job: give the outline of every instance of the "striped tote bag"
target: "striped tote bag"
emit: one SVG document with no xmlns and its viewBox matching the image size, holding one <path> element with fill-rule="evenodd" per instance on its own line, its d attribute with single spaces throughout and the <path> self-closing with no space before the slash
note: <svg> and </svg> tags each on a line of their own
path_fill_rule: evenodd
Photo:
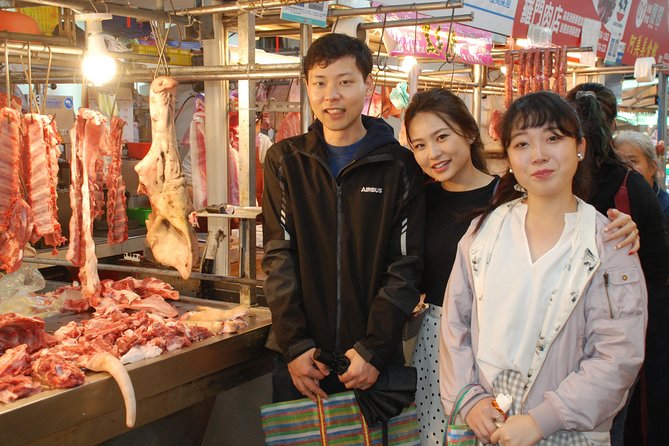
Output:
<svg viewBox="0 0 669 446">
<path fill-rule="evenodd" d="M 372 427 L 367 425 L 356 401 L 353 390 L 329 396 L 327 400 L 319 399 L 317 404 L 306 398 L 285 402 L 269 404 L 261 407 L 261 415 L 266 445 L 317 446 L 353 445 L 368 446 L 380 446 L 384 444 L 382 424 Z M 420 446 L 415 404 L 412 404 L 399 415 L 389 420 L 387 426 L 387 446 Z"/>
</svg>

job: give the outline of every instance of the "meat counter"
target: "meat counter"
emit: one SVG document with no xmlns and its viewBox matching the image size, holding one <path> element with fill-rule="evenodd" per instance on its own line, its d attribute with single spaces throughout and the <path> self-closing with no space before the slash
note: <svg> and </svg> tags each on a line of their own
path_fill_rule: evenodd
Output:
<svg viewBox="0 0 669 446">
<path fill-rule="evenodd" d="M 264 344 L 271 322 L 269 309 L 255 306 L 246 318 L 250 326 L 235 334 L 218 335 L 195 343 L 188 347 L 126 365 L 133 384 L 137 402 L 137 419 L 134 429 L 141 429 L 166 416 L 194 405 L 271 371 L 271 357 Z M 4 446 L 29 444 L 38 445 L 71 444 L 97 444 L 129 431 L 125 424 L 125 408 L 121 393 L 114 379 L 106 373 L 89 373 L 83 385 L 72 389 L 48 390 L 0 407 L 0 443 Z M 223 309 L 232 308 L 235 304 L 183 297 L 178 301 L 172 303 L 181 313 L 192 310 L 201 305 Z M 78 318 L 90 317 L 90 315 L 69 313 L 45 318 L 47 331 L 53 333 L 58 327 Z"/>
</svg>

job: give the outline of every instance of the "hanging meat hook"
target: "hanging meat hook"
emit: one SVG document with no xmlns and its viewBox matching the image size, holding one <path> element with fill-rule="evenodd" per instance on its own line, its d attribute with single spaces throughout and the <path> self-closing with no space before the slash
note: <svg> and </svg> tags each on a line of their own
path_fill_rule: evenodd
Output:
<svg viewBox="0 0 669 446">
<path fill-rule="evenodd" d="M 45 110 L 47 106 L 47 99 L 49 87 L 50 69 L 51 71 L 52 61 L 52 52 L 51 48 L 48 44 L 47 46 L 49 53 L 49 58 L 47 67 L 47 71 L 45 81 L 45 85 L 43 97 L 43 108 L 41 109 Z"/>
<path fill-rule="evenodd" d="M 8 44 L 8 40 L 5 38 L 5 65 L 6 85 L 7 103 L 7 107 L 11 107 L 11 86 L 9 68 Z"/>
</svg>

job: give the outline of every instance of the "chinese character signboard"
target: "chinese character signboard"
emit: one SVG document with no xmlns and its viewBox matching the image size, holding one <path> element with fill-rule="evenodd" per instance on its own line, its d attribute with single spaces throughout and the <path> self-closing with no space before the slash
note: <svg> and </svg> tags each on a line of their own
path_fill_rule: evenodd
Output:
<svg viewBox="0 0 669 446">
<path fill-rule="evenodd" d="M 642 0 L 634 2 L 623 38 L 625 44 L 623 58 L 623 63 L 632 65 L 637 57 L 655 57 L 658 63 L 669 63 L 669 13 L 668 9 L 669 3 L 665 0 Z"/>
<path fill-rule="evenodd" d="M 608 64 L 624 64 L 633 65 L 637 57 L 655 56 L 658 62 L 669 60 L 669 14 L 666 0 L 519 0 L 516 12 L 516 21 L 513 28 L 513 37 L 527 37 L 530 25 L 545 27 L 552 30 L 552 43 L 560 45 L 580 46 L 582 26 L 586 18 L 599 21 L 601 25 L 596 51 L 598 56 Z"/>
<path fill-rule="evenodd" d="M 437 24 L 387 28 L 384 32 L 385 38 L 384 40 L 391 56 L 410 56 L 440 60 L 455 60 L 470 64 L 476 64 L 493 65 L 491 50 L 493 45 L 491 33 L 456 23 Z M 393 20 L 415 18 L 415 13 L 409 17 L 404 14 L 387 14 L 385 20 L 389 22 Z M 384 19 L 384 15 L 377 15 L 376 20 L 382 23 Z"/>
<path fill-rule="evenodd" d="M 469 26 L 494 33 L 505 35 L 511 35 L 513 28 L 515 13 L 518 0 L 464 0 L 464 7 L 455 9 L 455 14 L 460 15 L 466 14 L 472 12 L 474 16 L 473 21 L 465 23 Z M 404 5 L 408 6 L 414 3 L 418 4 L 425 3 L 433 3 L 435 0 L 419 0 L 415 1 L 399 0 L 383 0 L 379 3 L 373 1 L 371 5 Z M 451 13 L 451 9 L 440 9 L 432 11 L 425 11 L 426 16 L 441 16 L 448 17 Z M 412 14 L 408 19 L 416 16 Z M 448 19 L 443 21 L 447 23 Z"/>
</svg>

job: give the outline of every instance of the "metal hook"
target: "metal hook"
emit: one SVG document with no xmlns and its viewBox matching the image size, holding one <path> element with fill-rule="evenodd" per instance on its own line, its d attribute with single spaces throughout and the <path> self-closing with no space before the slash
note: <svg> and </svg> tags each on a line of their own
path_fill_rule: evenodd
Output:
<svg viewBox="0 0 669 446">
<path fill-rule="evenodd" d="M 49 87 L 50 69 L 51 71 L 52 61 L 52 50 L 51 48 L 48 44 L 47 46 L 49 53 L 49 58 L 45 82 L 45 87 L 43 99 L 43 110 L 46 109 L 47 99 Z"/>
<path fill-rule="evenodd" d="M 5 66 L 7 97 L 7 107 L 11 107 L 11 88 L 10 75 L 9 71 L 10 69 L 9 64 L 8 41 L 9 40 L 5 39 Z"/>
<path fill-rule="evenodd" d="M 94 0 L 89 0 L 89 2 L 97 14 L 98 12 L 99 14 L 99 12 L 93 1 Z M 108 10 L 106 6 L 106 3 L 105 6 L 107 10 L 108 13 Z"/>
</svg>

